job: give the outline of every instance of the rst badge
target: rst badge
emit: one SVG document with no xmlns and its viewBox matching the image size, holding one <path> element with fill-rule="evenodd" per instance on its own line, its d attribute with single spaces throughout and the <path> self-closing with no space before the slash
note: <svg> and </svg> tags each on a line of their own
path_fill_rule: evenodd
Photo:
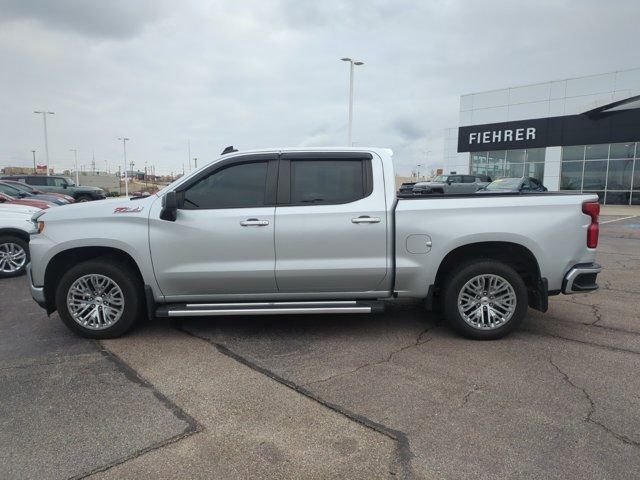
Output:
<svg viewBox="0 0 640 480">
<path fill-rule="evenodd" d="M 144 207 L 140 206 L 138 207 L 119 207 L 115 209 L 113 213 L 115 214 L 128 213 L 138 213 L 142 211 Z"/>
</svg>

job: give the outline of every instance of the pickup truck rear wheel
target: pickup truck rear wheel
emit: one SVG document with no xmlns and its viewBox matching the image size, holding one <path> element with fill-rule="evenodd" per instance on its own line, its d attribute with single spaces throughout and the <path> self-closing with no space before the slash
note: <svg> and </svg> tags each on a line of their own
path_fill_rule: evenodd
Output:
<svg viewBox="0 0 640 480">
<path fill-rule="evenodd" d="M 144 298 L 136 274 L 125 264 L 104 259 L 96 259 L 83 262 L 73 267 L 65 273 L 59 282 L 55 297 L 57 310 L 65 325 L 73 331 L 83 337 L 97 339 L 116 338 L 132 328 L 139 316 L 141 304 L 139 299 Z"/>
<path fill-rule="evenodd" d="M 475 339 L 496 339 L 505 336 L 523 320 L 528 307 L 526 286 L 518 273 L 508 265 L 497 261 L 478 261 L 461 265 L 450 274 L 445 288 L 444 301 L 445 316 L 452 326 L 464 336 Z"/>
</svg>

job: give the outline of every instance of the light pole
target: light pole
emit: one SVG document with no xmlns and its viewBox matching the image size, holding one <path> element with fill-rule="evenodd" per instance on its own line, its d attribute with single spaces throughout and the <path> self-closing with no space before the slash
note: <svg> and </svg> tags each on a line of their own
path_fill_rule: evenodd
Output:
<svg viewBox="0 0 640 480">
<path fill-rule="evenodd" d="M 77 149 L 70 149 L 70 151 L 74 152 L 75 164 L 75 169 L 76 185 L 79 186 L 79 177 L 78 170 Z"/>
<path fill-rule="evenodd" d="M 197 157 L 194 157 L 194 169 L 197 170 L 197 161 L 198 161 Z"/>
<path fill-rule="evenodd" d="M 191 156 L 190 143 L 190 139 L 188 139 L 188 161 L 189 171 L 191 171 Z"/>
<path fill-rule="evenodd" d="M 45 148 L 46 170 L 46 175 L 49 175 L 49 156 L 48 143 L 47 124 L 46 119 L 47 115 L 55 114 L 55 112 L 45 111 L 33 111 L 37 114 L 42 114 L 43 119 L 44 131 Z"/>
<path fill-rule="evenodd" d="M 422 164 L 418 164 L 417 167 L 417 180 L 420 181 L 420 168 L 424 165 Z"/>
<path fill-rule="evenodd" d="M 128 179 L 127 168 L 126 147 L 126 142 L 130 140 L 129 138 L 125 137 L 119 137 L 118 140 L 121 140 L 123 143 L 124 166 L 125 170 L 125 196 L 128 196 Z"/>
<path fill-rule="evenodd" d="M 31 150 L 33 157 L 34 175 L 37 174 L 36 159 L 35 155 L 36 151 L 37 150 Z"/>
<path fill-rule="evenodd" d="M 348 146 L 352 146 L 352 132 L 353 110 L 353 102 L 354 80 L 354 66 L 359 66 L 364 64 L 364 62 L 354 60 L 350 58 L 346 57 L 341 59 L 343 61 L 350 62 L 349 91 L 349 109 L 348 132 Z"/>
</svg>

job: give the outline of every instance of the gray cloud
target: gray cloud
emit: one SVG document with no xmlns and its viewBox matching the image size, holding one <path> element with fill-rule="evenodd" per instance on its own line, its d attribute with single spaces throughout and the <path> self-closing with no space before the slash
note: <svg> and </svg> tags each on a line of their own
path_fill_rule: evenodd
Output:
<svg viewBox="0 0 640 480">
<path fill-rule="evenodd" d="M 42 27 L 77 33 L 88 36 L 108 38 L 127 38 L 136 35 L 149 23 L 157 19 L 163 9 L 162 2 L 156 2 L 149 0 L 111 0 L 107 1 L 75 0 L 0 0 L 1 21 L 27 21 L 34 20 L 40 23 Z"/>
<path fill-rule="evenodd" d="M 48 125 L 50 150 L 53 164 L 67 168 L 74 164 L 69 148 L 79 149 L 80 164 L 88 165 L 93 150 L 100 165 L 121 163 L 122 146 L 116 139 L 124 134 L 132 139 L 127 146 L 128 155 L 137 165 L 154 164 L 160 172 L 178 171 L 187 161 L 187 139 L 191 139 L 191 152 L 202 161 L 215 159 L 224 146 L 234 144 L 242 149 L 274 146 L 343 145 L 346 141 L 348 86 L 348 65 L 338 59 L 347 55 L 366 62 L 355 71 L 354 143 L 394 148 L 396 165 L 400 173 L 409 173 L 419 162 L 437 166 L 442 155 L 444 128 L 457 126 L 460 94 L 640 66 L 640 52 L 635 48 L 640 7 L 636 0 L 618 0 L 614 6 L 594 0 L 541 0 L 537 2 L 440 0 L 427 2 L 420 0 L 327 1 L 259 0 L 187 0 L 173 5 L 148 1 L 0 0 L 0 89 L 4 94 L 0 118 L 0 165 L 29 165 L 33 148 L 41 160 L 43 147 L 41 120 L 31 111 L 43 108 L 57 112 Z"/>
<path fill-rule="evenodd" d="M 392 122 L 392 128 L 405 140 L 410 141 L 424 138 L 427 133 L 426 129 L 414 118 L 406 117 L 402 118 L 399 118 Z"/>
</svg>

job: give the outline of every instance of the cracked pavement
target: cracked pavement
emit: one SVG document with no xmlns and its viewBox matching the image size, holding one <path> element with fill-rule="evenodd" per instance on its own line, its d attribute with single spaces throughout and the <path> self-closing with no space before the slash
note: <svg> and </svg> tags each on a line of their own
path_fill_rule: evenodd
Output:
<svg viewBox="0 0 640 480">
<path fill-rule="evenodd" d="M 0 478 L 177 478 L 368 478 L 467 479 L 528 478 L 625 479 L 640 470 L 640 249 L 640 231 L 622 222 L 603 225 L 598 260 L 605 268 L 599 279 L 601 290 L 589 295 L 552 297 L 546 315 L 530 310 L 522 327 L 504 340 L 478 343 L 457 337 L 438 317 L 409 302 L 393 306 L 383 315 L 357 316 L 236 317 L 153 322 L 119 340 L 97 343 L 81 340 L 68 333 L 55 315 L 49 320 L 29 298 L 23 278 L 2 281 L 0 331 Z"/>
</svg>

